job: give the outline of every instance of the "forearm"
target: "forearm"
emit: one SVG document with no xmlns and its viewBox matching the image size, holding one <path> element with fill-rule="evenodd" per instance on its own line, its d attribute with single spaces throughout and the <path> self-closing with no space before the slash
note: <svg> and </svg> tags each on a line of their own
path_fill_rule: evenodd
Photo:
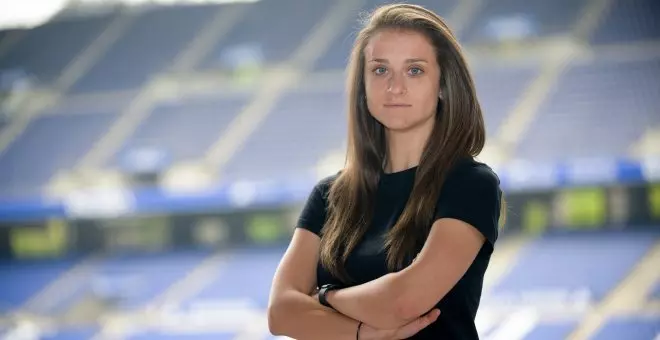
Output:
<svg viewBox="0 0 660 340">
<path fill-rule="evenodd" d="M 396 274 L 388 274 L 377 279 L 364 284 L 343 289 L 331 291 L 327 294 L 327 300 L 337 311 L 353 319 L 360 320 L 367 324 L 380 329 L 397 328 L 406 324 L 412 320 L 404 318 L 399 307 L 401 297 L 399 284 Z"/>
<path fill-rule="evenodd" d="M 357 325 L 359 321 L 352 319 L 333 310 L 319 304 L 317 300 L 303 293 L 292 290 L 281 294 L 280 300 L 272 305 L 268 312 L 268 319 L 270 331 L 275 335 L 282 335 L 301 340 L 311 339 L 328 340 L 340 339 L 352 340 L 356 338 Z"/>
</svg>

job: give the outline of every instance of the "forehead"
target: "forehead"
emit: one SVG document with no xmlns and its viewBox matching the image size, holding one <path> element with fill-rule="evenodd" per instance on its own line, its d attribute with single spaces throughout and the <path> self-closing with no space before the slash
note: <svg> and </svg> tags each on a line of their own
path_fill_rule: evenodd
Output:
<svg viewBox="0 0 660 340">
<path fill-rule="evenodd" d="M 412 30 L 386 29 L 378 32 L 370 39 L 365 47 L 364 53 L 366 58 L 383 58 L 392 59 L 420 58 L 431 59 L 435 56 L 435 52 L 431 43 L 427 37 L 421 33 Z"/>
</svg>

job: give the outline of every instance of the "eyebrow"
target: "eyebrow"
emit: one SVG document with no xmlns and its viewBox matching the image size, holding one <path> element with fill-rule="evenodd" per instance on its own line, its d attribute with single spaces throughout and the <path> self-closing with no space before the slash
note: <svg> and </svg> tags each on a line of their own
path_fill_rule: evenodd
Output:
<svg viewBox="0 0 660 340">
<path fill-rule="evenodd" d="M 404 61 L 407 63 L 415 63 L 419 62 L 428 63 L 428 61 L 422 58 L 411 58 Z M 386 59 L 378 58 L 373 58 L 375 59 L 371 59 L 369 62 L 388 63 L 390 62 Z"/>
</svg>

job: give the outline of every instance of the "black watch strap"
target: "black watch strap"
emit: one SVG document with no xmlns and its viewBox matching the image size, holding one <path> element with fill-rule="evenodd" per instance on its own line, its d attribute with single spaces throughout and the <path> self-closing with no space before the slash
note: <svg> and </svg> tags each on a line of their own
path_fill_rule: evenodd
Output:
<svg viewBox="0 0 660 340">
<path fill-rule="evenodd" d="M 341 288 L 339 287 L 341 286 L 334 284 L 324 284 L 319 290 L 318 297 L 319 301 L 322 305 L 331 308 L 335 309 L 328 303 L 326 295 L 329 291 L 337 289 Z"/>
</svg>

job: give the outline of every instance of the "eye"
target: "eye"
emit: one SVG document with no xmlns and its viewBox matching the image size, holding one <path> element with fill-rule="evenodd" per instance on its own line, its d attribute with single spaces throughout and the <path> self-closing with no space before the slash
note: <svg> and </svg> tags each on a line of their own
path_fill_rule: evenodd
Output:
<svg viewBox="0 0 660 340">
<path fill-rule="evenodd" d="M 420 68 L 416 67 L 412 67 L 409 71 L 410 74 L 414 76 L 420 75 L 424 73 L 424 71 Z"/>
<path fill-rule="evenodd" d="M 373 71 L 376 75 L 380 75 L 385 74 L 386 70 L 387 72 L 386 68 L 381 66 L 382 67 L 376 67 Z"/>
</svg>

